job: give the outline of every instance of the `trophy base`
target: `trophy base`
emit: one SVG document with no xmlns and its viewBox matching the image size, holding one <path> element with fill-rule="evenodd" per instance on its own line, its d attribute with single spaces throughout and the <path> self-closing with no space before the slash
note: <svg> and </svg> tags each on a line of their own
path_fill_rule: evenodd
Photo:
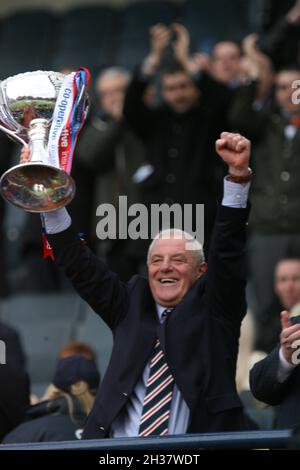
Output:
<svg viewBox="0 0 300 470">
<path fill-rule="evenodd" d="M 46 212 L 50 212 L 65 206 L 70 203 L 75 194 L 75 183 L 71 176 L 64 171 L 49 165 L 38 162 L 31 162 L 17 165 L 11 168 L 2 175 L 0 182 L 0 188 L 2 195 L 6 201 L 26 211 L 34 213 Z"/>
</svg>

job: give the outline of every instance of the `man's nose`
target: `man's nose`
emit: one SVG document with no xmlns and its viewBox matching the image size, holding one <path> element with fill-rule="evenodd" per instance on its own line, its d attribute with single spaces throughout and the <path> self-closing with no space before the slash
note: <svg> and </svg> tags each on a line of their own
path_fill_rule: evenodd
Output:
<svg viewBox="0 0 300 470">
<path fill-rule="evenodd" d="M 165 272 L 165 271 L 169 271 L 172 270 L 172 265 L 169 259 L 164 259 L 161 265 L 161 270 Z"/>
<path fill-rule="evenodd" d="M 287 290 L 289 291 L 293 291 L 294 289 L 294 285 L 293 281 L 292 281 L 288 283 L 287 286 Z"/>
</svg>

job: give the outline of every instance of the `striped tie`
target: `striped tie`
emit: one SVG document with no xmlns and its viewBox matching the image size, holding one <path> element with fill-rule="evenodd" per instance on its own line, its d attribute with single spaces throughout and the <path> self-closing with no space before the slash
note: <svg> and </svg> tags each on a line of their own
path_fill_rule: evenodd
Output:
<svg viewBox="0 0 300 470">
<path fill-rule="evenodd" d="M 157 339 L 150 361 L 150 372 L 146 387 L 146 394 L 144 400 L 139 430 L 139 436 L 144 437 L 152 435 L 168 435 L 168 425 L 170 414 L 171 403 L 174 384 L 174 379 L 167 364 L 159 339 Z M 163 314 L 165 316 L 173 310 L 171 309 L 166 309 Z"/>
</svg>

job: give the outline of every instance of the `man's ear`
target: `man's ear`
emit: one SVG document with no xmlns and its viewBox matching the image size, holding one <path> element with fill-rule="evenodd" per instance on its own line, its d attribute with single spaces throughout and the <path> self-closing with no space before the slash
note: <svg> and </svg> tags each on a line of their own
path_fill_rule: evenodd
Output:
<svg viewBox="0 0 300 470">
<path fill-rule="evenodd" d="M 208 264 L 204 261 L 200 263 L 198 267 L 198 276 L 197 276 L 198 278 L 202 276 L 207 270 L 208 265 L 206 265 Z"/>
</svg>

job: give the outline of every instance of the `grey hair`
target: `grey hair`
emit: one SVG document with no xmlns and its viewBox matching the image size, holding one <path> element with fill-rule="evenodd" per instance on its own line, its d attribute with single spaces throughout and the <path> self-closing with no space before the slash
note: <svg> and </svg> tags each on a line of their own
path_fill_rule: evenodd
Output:
<svg viewBox="0 0 300 470">
<path fill-rule="evenodd" d="M 110 67 L 103 70 L 98 76 L 96 82 L 97 87 L 98 87 L 101 80 L 108 78 L 114 78 L 120 76 L 122 76 L 128 82 L 130 81 L 131 77 L 131 75 L 129 71 L 124 68 L 115 66 L 117 67 Z"/>
<path fill-rule="evenodd" d="M 153 239 L 148 249 L 147 258 L 147 265 L 151 264 L 150 263 L 151 252 L 157 240 L 162 239 L 183 239 L 188 240 L 186 250 L 191 251 L 195 259 L 197 267 L 200 264 L 205 261 L 205 257 L 202 244 L 194 237 L 189 233 L 180 229 L 175 228 L 173 229 L 165 229 L 159 232 Z"/>
</svg>

